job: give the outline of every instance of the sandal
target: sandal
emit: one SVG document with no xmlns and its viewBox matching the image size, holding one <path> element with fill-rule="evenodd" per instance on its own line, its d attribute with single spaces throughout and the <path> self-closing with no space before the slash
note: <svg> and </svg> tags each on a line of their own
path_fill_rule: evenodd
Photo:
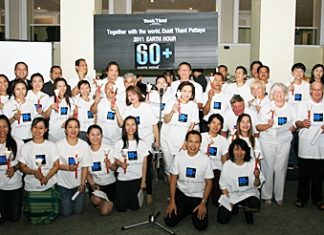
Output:
<svg viewBox="0 0 324 235">
<path fill-rule="evenodd" d="M 304 207 L 304 203 L 300 200 L 296 200 L 295 205 L 295 206 L 299 208 L 303 208 Z"/>
</svg>

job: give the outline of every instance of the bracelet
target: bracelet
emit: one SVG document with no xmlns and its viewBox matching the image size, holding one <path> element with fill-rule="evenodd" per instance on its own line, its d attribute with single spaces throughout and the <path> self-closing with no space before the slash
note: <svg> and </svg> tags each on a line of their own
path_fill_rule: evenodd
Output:
<svg viewBox="0 0 324 235">
<path fill-rule="evenodd" d="M 201 201 L 201 203 L 206 204 L 207 202 L 207 200 L 203 198 Z"/>
</svg>

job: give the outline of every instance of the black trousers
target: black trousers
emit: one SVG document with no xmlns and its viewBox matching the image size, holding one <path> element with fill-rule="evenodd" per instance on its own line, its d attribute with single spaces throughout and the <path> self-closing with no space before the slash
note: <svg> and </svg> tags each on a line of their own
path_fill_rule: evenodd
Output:
<svg viewBox="0 0 324 235">
<path fill-rule="evenodd" d="M 324 171 L 324 160 L 310 159 L 305 159 L 299 158 L 299 177 L 297 193 L 297 199 L 305 203 L 309 200 L 309 194 L 311 194 L 311 199 L 313 203 L 318 203 L 323 201 L 322 192 L 322 186 Z"/>
<path fill-rule="evenodd" d="M 251 196 L 242 201 L 237 203 L 238 204 L 233 205 L 233 209 L 232 212 L 226 209 L 225 207 L 221 206 L 219 207 L 217 215 L 217 221 L 222 224 L 226 224 L 230 222 L 232 213 L 233 214 L 237 214 L 238 206 L 240 205 L 244 207 L 246 207 L 253 210 L 260 210 L 261 204 L 260 200 L 257 197 Z M 246 212 L 245 210 L 245 213 L 253 213 L 251 212 Z"/>
<path fill-rule="evenodd" d="M 20 189 L 10 190 L 0 190 L 0 214 L 1 212 L 0 224 L 1 224 L 8 220 L 12 222 L 15 222 L 19 220 L 21 216 L 22 206 L 23 192 L 23 188 L 18 188 Z"/>
<path fill-rule="evenodd" d="M 176 205 L 177 209 L 177 215 L 173 212 L 170 217 L 165 217 L 164 220 L 166 225 L 171 227 L 174 226 L 180 222 L 183 218 L 189 214 L 191 214 L 192 223 L 197 230 L 203 230 L 207 228 L 208 224 L 208 213 L 206 216 L 203 220 L 199 220 L 198 217 L 198 213 L 197 211 L 193 213 L 193 211 L 201 202 L 202 198 L 190 197 L 187 196 L 182 192 L 178 189 L 176 189 L 175 200 Z"/>
<path fill-rule="evenodd" d="M 140 188 L 141 179 L 135 179 L 137 180 L 125 181 L 118 181 L 117 179 L 116 186 L 116 207 L 117 211 L 124 212 L 128 209 L 135 210 L 140 209 L 139 204 L 137 196 L 138 192 L 139 192 Z"/>
<path fill-rule="evenodd" d="M 152 161 L 153 157 L 151 152 L 147 157 L 147 163 L 146 180 L 146 193 L 148 194 L 152 194 L 152 189 L 153 173 Z"/>
<path fill-rule="evenodd" d="M 213 169 L 214 177 L 212 183 L 212 187 L 211 196 L 212 202 L 214 206 L 218 207 L 219 205 L 218 201 L 222 193 L 222 192 L 219 187 L 219 183 L 220 175 L 221 171 L 216 169 L 214 171 Z"/>
</svg>

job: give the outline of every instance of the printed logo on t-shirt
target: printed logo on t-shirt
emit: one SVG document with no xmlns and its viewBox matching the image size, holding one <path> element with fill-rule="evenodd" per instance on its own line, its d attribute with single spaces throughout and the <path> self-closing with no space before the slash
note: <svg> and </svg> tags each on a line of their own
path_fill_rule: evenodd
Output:
<svg viewBox="0 0 324 235">
<path fill-rule="evenodd" d="M 35 106 L 36 111 L 40 108 L 42 108 L 42 104 L 34 104 Z"/>
<path fill-rule="evenodd" d="M 128 160 L 130 161 L 134 160 L 138 160 L 138 156 L 137 151 L 128 151 L 127 156 L 128 156 Z"/>
<path fill-rule="evenodd" d="M 210 147 L 209 150 L 209 155 L 212 156 L 216 156 L 217 154 L 217 147 Z"/>
<path fill-rule="evenodd" d="M 75 165 L 76 164 L 75 159 L 74 157 L 69 157 L 68 160 L 68 165 Z"/>
<path fill-rule="evenodd" d="M 216 109 L 220 110 L 221 108 L 221 102 L 214 102 L 213 108 Z"/>
<path fill-rule="evenodd" d="M 160 105 L 160 109 L 163 111 L 165 107 L 166 104 L 165 103 L 161 103 Z"/>
<path fill-rule="evenodd" d="M 314 113 L 313 116 L 313 121 L 316 122 L 322 122 L 323 120 L 323 113 Z"/>
<path fill-rule="evenodd" d="M 188 120 L 188 115 L 186 114 L 181 113 L 179 116 L 178 121 L 181 122 L 187 122 Z"/>
<path fill-rule="evenodd" d="M 94 117 L 93 113 L 91 111 L 87 111 L 88 120 L 89 119 L 93 119 Z"/>
<path fill-rule="evenodd" d="M 61 115 L 67 115 L 68 113 L 68 107 L 60 107 Z"/>
<path fill-rule="evenodd" d="M 245 177 L 238 177 L 238 182 L 240 187 L 244 186 L 248 186 L 249 184 L 249 177 L 247 176 L 243 176 Z"/>
<path fill-rule="evenodd" d="M 93 172 L 97 171 L 101 171 L 101 162 L 93 162 L 92 170 Z"/>
<path fill-rule="evenodd" d="M 137 125 L 140 125 L 140 116 L 137 116 L 135 117 Z"/>
<path fill-rule="evenodd" d="M 195 178 L 196 174 L 196 168 L 187 167 L 186 170 L 186 177 L 191 178 Z"/>
<path fill-rule="evenodd" d="M 0 158 L 0 166 L 5 165 L 6 165 L 7 161 L 7 159 L 5 155 L 1 155 Z"/>
<path fill-rule="evenodd" d="M 41 164 L 44 165 L 46 164 L 46 158 L 44 154 L 38 154 L 40 155 L 35 155 L 35 159 L 37 160 L 38 159 L 42 159 L 42 160 Z"/>
<path fill-rule="evenodd" d="M 29 113 L 24 113 L 23 112 L 22 117 L 23 122 L 30 122 L 31 120 L 31 114 Z"/>
<path fill-rule="evenodd" d="M 294 100 L 297 101 L 301 101 L 302 99 L 302 94 L 297 93 L 295 94 L 294 95 Z"/>
<path fill-rule="evenodd" d="M 278 117 L 278 125 L 283 125 L 287 123 L 287 117 Z"/>
<path fill-rule="evenodd" d="M 115 118 L 115 112 L 110 112 L 110 110 L 107 114 L 107 119 L 110 120 L 114 120 Z"/>
</svg>

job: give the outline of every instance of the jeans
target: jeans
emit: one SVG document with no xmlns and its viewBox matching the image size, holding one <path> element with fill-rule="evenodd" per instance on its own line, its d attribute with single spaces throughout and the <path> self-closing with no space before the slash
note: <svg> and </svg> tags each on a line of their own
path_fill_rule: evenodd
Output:
<svg viewBox="0 0 324 235">
<path fill-rule="evenodd" d="M 60 205 L 61 213 L 64 216 L 69 216 L 73 213 L 75 214 L 79 214 L 81 213 L 83 209 L 84 197 L 84 193 L 80 193 L 78 197 L 73 201 L 71 199 L 78 189 L 78 188 L 67 189 L 67 188 L 61 186 L 57 186 L 57 191 L 60 193 L 61 199 Z"/>
</svg>

